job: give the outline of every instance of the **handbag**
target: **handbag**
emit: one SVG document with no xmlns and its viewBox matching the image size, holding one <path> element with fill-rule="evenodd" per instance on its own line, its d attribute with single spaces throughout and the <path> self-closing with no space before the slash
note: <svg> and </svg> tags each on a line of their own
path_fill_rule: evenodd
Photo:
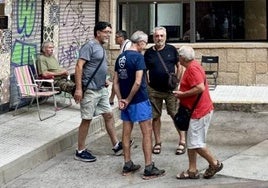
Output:
<svg viewBox="0 0 268 188">
<path fill-rule="evenodd" d="M 190 109 L 182 105 L 179 106 L 178 111 L 175 115 L 173 121 L 174 119 L 174 123 L 177 130 L 184 131 L 188 131 L 190 119 L 193 112 L 195 108 L 201 97 L 202 93 L 200 93 L 195 101 L 194 105 L 193 105 L 192 109 Z"/>
<path fill-rule="evenodd" d="M 168 75 L 168 89 L 170 90 L 174 90 L 177 86 L 179 81 L 175 73 L 169 73 L 169 72 L 159 52 L 157 50 L 157 54 L 160 60 L 160 61 L 162 64 L 165 70 Z"/>
</svg>

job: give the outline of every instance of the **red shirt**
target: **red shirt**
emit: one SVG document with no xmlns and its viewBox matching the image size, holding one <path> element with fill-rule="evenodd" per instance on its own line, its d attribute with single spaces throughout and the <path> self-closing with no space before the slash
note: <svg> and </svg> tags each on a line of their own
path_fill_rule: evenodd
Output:
<svg viewBox="0 0 268 188">
<path fill-rule="evenodd" d="M 205 88 L 197 105 L 195 108 L 191 118 L 196 119 L 198 119 L 204 116 L 214 109 L 213 104 L 209 92 L 208 82 L 207 84 L 205 73 L 204 70 L 200 64 L 197 61 L 193 60 L 186 69 L 183 75 L 180 85 L 180 91 L 186 91 L 201 83 L 205 83 Z M 194 96 L 180 98 L 180 104 L 190 109 L 192 109 L 192 107 L 198 95 L 192 95 Z"/>
</svg>

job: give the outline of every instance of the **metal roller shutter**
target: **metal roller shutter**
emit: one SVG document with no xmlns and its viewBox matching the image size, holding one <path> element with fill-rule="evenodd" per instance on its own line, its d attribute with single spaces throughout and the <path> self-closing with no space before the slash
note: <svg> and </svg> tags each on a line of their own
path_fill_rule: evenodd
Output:
<svg viewBox="0 0 268 188">
<path fill-rule="evenodd" d="M 74 72 L 74 67 L 76 62 L 78 51 L 81 45 L 82 45 L 89 39 L 93 37 L 93 31 L 95 23 L 95 9 L 96 5 L 95 1 L 90 0 L 86 1 L 76 0 L 71 1 L 67 0 L 61 0 L 60 3 L 60 20 L 59 45 L 58 50 L 59 48 L 59 54 L 58 56 L 61 66 L 67 69 L 72 73 Z"/>
</svg>

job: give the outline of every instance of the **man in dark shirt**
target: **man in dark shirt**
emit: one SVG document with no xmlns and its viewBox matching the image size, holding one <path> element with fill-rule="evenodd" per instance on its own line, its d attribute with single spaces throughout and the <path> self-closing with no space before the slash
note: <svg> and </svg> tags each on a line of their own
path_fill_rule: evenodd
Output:
<svg viewBox="0 0 268 188">
<path fill-rule="evenodd" d="M 160 154 L 161 150 L 161 140 L 160 136 L 161 122 L 161 117 L 162 111 L 163 101 L 165 101 L 167 113 L 171 116 L 172 120 L 176 113 L 177 109 L 177 100 L 169 89 L 168 86 L 168 75 L 160 60 L 159 55 L 161 56 L 170 74 L 171 73 L 176 73 L 178 80 L 181 76 L 183 68 L 179 65 L 178 53 L 175 47 L 166 43 L 166 38 L 167 36 L 165 27 L 156 27 L 153 31 L 153 38 L 155 45 L 150 48 L 145 52 L 144 56 L 147 69 L 149 98 L 153 108 L 153 129 L 155 140 L 155 144 L 153 148 L 153 154 Z M 176 154 L 179 155 L 185 153 L 185 132 L 179 130 L 179 141 L 178 146 L 176 150 Z"/>
</svg>

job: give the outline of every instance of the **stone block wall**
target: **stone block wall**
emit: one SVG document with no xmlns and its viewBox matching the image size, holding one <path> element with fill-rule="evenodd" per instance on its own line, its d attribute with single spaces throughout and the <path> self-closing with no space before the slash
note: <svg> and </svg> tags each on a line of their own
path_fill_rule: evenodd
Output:
<svg viewBox="0 0 268 188">
<path fill-rule="evenodd" d="M 219 56 L 219 71 L 218 84 L 223 85 L 268 85 L 268 44 L 264 43 L 221 43 L 213 44 L 215 43 L 198 44 L 196 43 L 192 44 L 188 43 L 183 45 L 191 45 L 195 50 L 197 60 L 200 61 L 202 55 L 215 55 Z M 109 68 L 112 72 L 114 64 L 119 52 L 119 47 L 114 45 L 108 50 L 109 57 L 110 61 L 109 64 Z M 173 44 L 178 50 L 181 45 L 179 44 Z M 150 43 L 147 48 L 151 46 Z"/>
<path fill-rule="evenodd" d="M 195 44 L 191 45 L 196 49 L 196 58 L 200 60 L 202 55 L 219 55 L 219 77 L 218 82 L 222 85 L 268 85 L 268 56 L 267 49 L 268 45 L 263 43 L 232 43 L 234 44 L 228 43 L 229 44 L 222 43 L 220 47 L 209 48 L 205 47 L 199 48 L 195 48 Z M 209 45 L 214 46 L 211 42 Z"/>
</svg>

